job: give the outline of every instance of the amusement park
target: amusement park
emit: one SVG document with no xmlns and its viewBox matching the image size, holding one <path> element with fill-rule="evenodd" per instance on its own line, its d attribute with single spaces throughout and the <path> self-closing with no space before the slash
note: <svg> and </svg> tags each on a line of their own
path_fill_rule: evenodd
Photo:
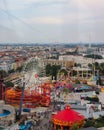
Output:
<svg viewBox="0 0 104 130">
<path fill-rule="evenodd" d="M 0 129 L 9 130 L 65 130 L 77 130 L 86 128 L 86 126 L 91 127 L 92 123 L 88 125 L 89 120 L 97 122 L 92 126 L 96 127 L 103 127 L 103 125 L 98 126 L 97 123 L 98 119 L 104 119 L 104 106 L 103 102 L 104 96 L 103 91 L 104 93 L 104 87 L 98 84 L 98 77 L 90 73 L 90 77 L 88 79 L 80 78 L 85 73 L 81 70 L 77 71 L 77 77 L 73 76 L 71 71 L 67 71 L 62 68 L 58 67 L 57 68 L 53 67 L 53 71 L 51 71 L 52 66 L 48 71 L 52 74 L 46 77 L 46 72 L 43 61 L 38 58 L 30 58 L 24 65 L 22 69 L 21 73 L 13 75 L 11 79 L 7 78 L 6 80 L 10 80 L 14 83 L 14 87 L 9 87 L 5 88 L 4 79 L 1 78 L 0 84 L 1 92 L 0 99 L 1 97 L 0 104 Z M 104 124 L 104 122 L 101 123 Z M 88 77 L 88 72 L 87 75 Z"/>
<path fill-rule="evenodd" d="M 104 35 L 104 0 L 0 0 L 0 130 L 104 130 Z"/>
</svg>

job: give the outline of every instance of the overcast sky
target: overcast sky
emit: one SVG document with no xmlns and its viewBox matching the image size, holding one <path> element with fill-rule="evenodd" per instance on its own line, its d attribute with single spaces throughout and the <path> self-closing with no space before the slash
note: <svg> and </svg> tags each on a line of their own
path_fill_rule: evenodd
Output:
<svg viewBox="0 0 104 130">
<path fill-rule="evenodd" d="M 0 42 L 31 42 L 35 42 L 33 43 L 40 42 L 51 42 L 56 43 L 65 42 L 69 43 L 70 42 L 104 42 L 104 0 L 0 0 Z"/>
</svg>

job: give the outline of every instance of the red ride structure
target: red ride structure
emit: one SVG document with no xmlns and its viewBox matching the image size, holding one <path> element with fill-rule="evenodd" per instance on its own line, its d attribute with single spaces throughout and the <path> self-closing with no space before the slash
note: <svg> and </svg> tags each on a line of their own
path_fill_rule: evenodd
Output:
<svg viewBox="0 0 104 130">
<path fill-rule="evenodd" d="M 34 87 L 34 90 L 29 89 L 29 88 L 24 90 L 24 96 L 22 97 L 23 99 L 23 107 L 32 108 L 33 108 L 37 106 L 49 106 L 50 104 L 50 84 L 46 83 L 44 83 L 44 84 L 37 87 Z M 6 103 L 16 106 L 19 106 L 20 104 L 20 100 L 22 92 L 21 89 L 14 88 L 10 88 L 6 90 L 5 93 L 5 99 Z"/>
</svg>

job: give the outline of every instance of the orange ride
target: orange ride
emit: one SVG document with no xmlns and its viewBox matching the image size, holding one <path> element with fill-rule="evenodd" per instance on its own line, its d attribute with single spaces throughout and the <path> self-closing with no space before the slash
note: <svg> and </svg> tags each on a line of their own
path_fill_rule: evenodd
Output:
<svg viewBox="0 0 104 130">
<path fill-rule="evenodd" d="M 102 87 L 101 90 L 101 92 L 104 92 L 104 87 Z"/>
<path fill-rule="evenodd" d="M 28 107 L 35 107 L 37 105 L 45 106 L 49 106 L 50 102 L 50 88 L 49 84 L 45 84 L 41 86 L 38 87 L 41 89 L 41 93 L 38 88 L 38 90 L 35 89 L 33 90 L 28 89 L 24 90 L 24 94 L 23 101 L 24 106 L 26 107 L 30 106 Z M 20 100 L 22 93 L 21 89 L 10 88 L 6 90 L 5 93 L 5 99 L 6 103 L 11 104 L 11 105 L 14 104 L 17 106 L 18 105 L 19 107 L 20 103 Z"/>
</svg>

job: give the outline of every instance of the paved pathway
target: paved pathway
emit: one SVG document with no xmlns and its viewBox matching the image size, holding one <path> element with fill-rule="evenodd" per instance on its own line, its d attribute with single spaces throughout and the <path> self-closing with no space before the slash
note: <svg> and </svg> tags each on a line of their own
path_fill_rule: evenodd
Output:
<svg viewBox="0 0 104 130">
<path fill-rule="evenodd" d="M 40 121 L 39 121 L 35 127 L 34 126 L 34 130 L 52 130 L 51 126 L 52 126 L 50 122 L 51 111 L 49 112 L 47 112 L 45 117 Z M 52 110 L 51 108 L 50 110 Z"/>
</svg>

